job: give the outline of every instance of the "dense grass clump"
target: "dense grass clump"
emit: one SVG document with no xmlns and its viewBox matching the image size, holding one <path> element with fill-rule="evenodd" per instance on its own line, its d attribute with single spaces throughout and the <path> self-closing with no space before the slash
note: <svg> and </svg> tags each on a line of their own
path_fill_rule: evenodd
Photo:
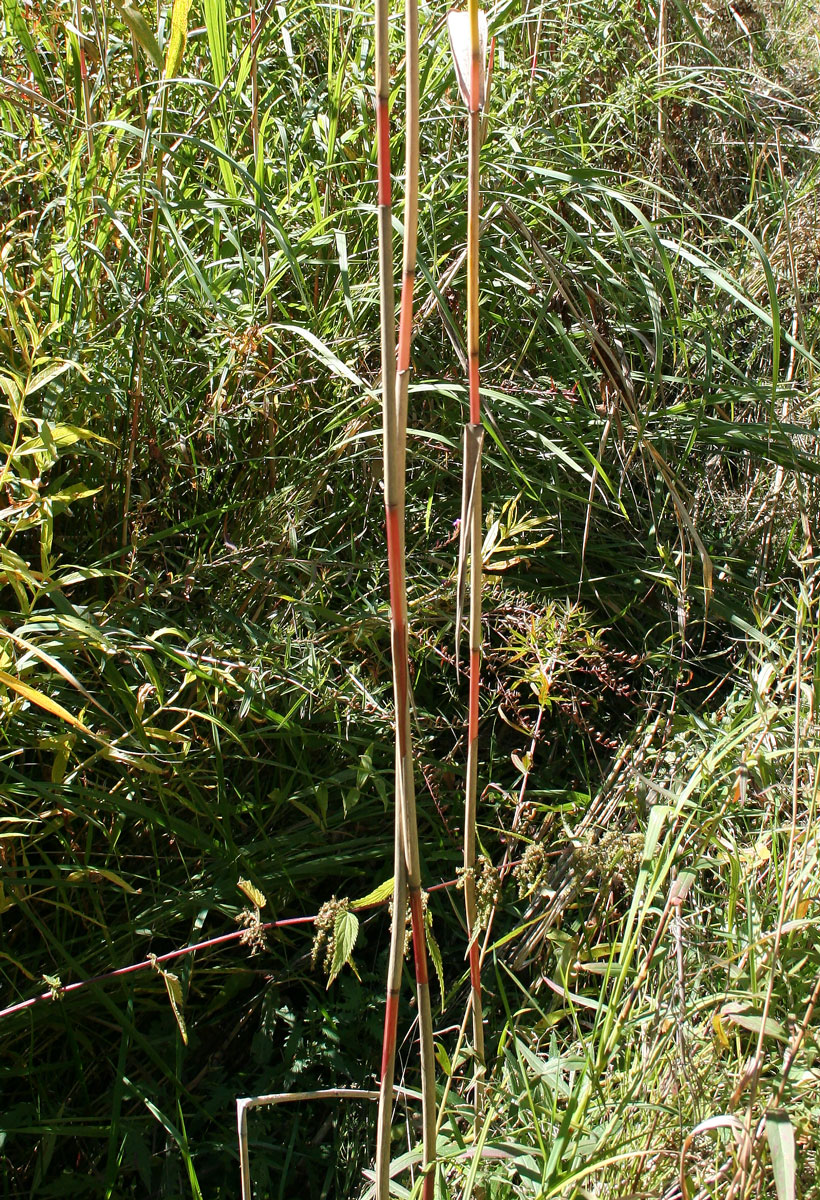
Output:
<svg viewBox="0 0 820 1200">
<path fill-rule="evenodd" d="M 384 907 L 355 908 L 392 874 L 393 701 L 383 516 L 371 10 L 303 2 L 244 6 L 4 1 L 0 27 L 0 904 L 4 1009 L 46 991 L 54 997 L 0 1016 L 0 1196 L 237 1196 L 236 1097 L 374 1085 L 379 1066 L 389 925 Z M 816 5 L 602 3 L 575 0 L 557 10 L 500 3 L 487 11 L 496 46 L 490 117 L 481 157 L 484 656 L 478 775 L 487 1096 L 478 1114 L 468 1091 L 476 1066 L 463 1044 L 469 986 L 461 900 L 448 888 L 429 894 L 438 1097 L 437 1194 L 456 1197 L 817 1197 L 817 728 L 817 345 L 820 286 Z M 465 356 L 465 122 L 447 50 L 444 6 L 421 7 L 421 167 L 416 312 L 407 455 L 407 575 L 418 814 L 424 886 L 455 879 L 461 854 L 466 692 L 453 653 Z M 249 1120 L 255 1195 L 365 1196 L 376 1115 L 367 1101 L 308 1102 L 258 1111 Z M 397 1196 L 419 1185 L 418 1038 L 408 976 L 400 1020 L 393 1155 Z M 317 913 L 333 896 L 357 916 L 358 938 L 330 984 L 311 962 L 312 925 L 260 925 Z M 190 945 L 240 931 L 248 935 L 103 981 L 95 977 Z M 401 161 L 404 86 L 395 70 L 393 162 Z M 392 64 L 402 59 L 400 20 L 393 22 Z"/>
</svg>

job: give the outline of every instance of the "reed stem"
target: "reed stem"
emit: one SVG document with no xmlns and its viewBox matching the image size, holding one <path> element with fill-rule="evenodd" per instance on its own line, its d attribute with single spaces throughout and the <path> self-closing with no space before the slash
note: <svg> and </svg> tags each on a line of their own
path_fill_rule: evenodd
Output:
<svg viewBox="0 0 820 1200">
<path fill-rule="evenodd" d="M 429 1168 L 435 1157 L 435 1101 L 434 1054 L 416 813 L 410 712 L 404 516 L 406 435 L 418 211 L 419 119 L 418 27 L 417 0 L 406 0 L 407 120 L 405 222 L 402 293 L 398 353 L 396 358 L 392 244 L 389 127 L 389 57 L 387 0 L 376 0 L 376 78 L 379 236 L 385 505 L 390 594 L 396 740 L 396 817 L 393 919 L 388 975 L 377 1137 L 376 1170 L 376 1200 L 387 1200 L 389 1193 L 390 1134 L 397 1020 L 404 937 L 404 917 L 409 896 L 420 1030 L 424 1181 L 422 1193 L 424 1200 L 432 1199 L 434 1178 Z"/>
<path fill-rule="evenodd" d="M 465 490 L 471 499 L 462 519 L 468 521 L 464 546 L 469 548 L 470 572 L 468 746 L 463 862 L 464 874 L 465 915 L 468 935 L 472 1007 L 473 1042 L 478 1068 L 475 1084 L 475 1105 L 478 1112 L 482 1099 L 481 1075 L 485 1064 L 480 960 L 479 956 L 475 877 L 476 845 L 479 703 L 481 654 L 482 523 L 481 458 L 483 437 L 479 383 L 479 170 L 483 73 L 477 0 L 469 0 L 470 74 L 468 156 L 467 289 L 467 339 L 470 424 L 465 431 Z"/>
</svg>

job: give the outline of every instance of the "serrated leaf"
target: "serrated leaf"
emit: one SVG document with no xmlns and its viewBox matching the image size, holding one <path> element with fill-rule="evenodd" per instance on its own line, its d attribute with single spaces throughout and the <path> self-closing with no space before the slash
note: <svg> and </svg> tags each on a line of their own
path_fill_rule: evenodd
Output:
<svg viewBox="0 0 820 1200">
<path fill-rule="evenodd" d="M 773 1173 L 778 1200 L 795 1200 L 796 1192 L 796 1159 L 794 1131 L 786 1113 L 781 1110 L 774 1110 L 766 1114 L 766 1134 L 772 1161 Z"/>
<path fill-rule="evenodd" d="M 353 969 L 352 954 L 357 939 L 359 928 L 359 919 L 350 909 L 340 909 L 336 914 L 333 937 L 334 941 L 334 950 L 328 980 L 328 988 L 344 966 L 348 963 Z"/>
<path fill-rule="evenodd" d="M 264 908 L 267 902 L 263 893 L 252 883 L 246 879 L 240 878 L 237 882 L 237 886 L 250 901 L 259 909 Z"/>
<path fill-rule="evenodd" d="M 351 903 L 351 907 L 356 910 L 373 907 L 388 900 L 392 894 L 394 885 L 394 878 L 392 877 L 379 885 L 365 896 Z"/>
<path fill-rule="evenodd" d="M 439 984 L 441 996 L 441 1011 L 444 1011 L 445 988 L 444 981 L 442 955 L 433 931 L 431 914 L 427 912 L 425 922 L 426 943 L 429 955 L 435 969 Z"/>
</svg>

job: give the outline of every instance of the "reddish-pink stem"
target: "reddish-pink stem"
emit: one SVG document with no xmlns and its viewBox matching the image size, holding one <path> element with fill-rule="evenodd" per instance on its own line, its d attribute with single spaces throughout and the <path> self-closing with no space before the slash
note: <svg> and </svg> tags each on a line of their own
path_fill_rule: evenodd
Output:
<svg viewBox="0 0 820 1200">
<path fill-rule="evenodd" d="M 139 961 L 118 969 L 69 984 L 59 989 L 59 995 L 66 995 L 91 985 L 154 967 L 165 962 L 169 962 L 195 952 L 241 940 L 246 931 L 241 929 Z M 42 1001 L 54 999 L 54 992 L 50 990 L 14 1004 L 0 1011 L 0 1019 L 29 1008 Z M 312 924 L 316 922 L 316 914 L 277 920 L 261 924 L 261 929 L 266 930 Z M 457 886 L 460 880 L 452 879 L 430 886 L 427 890 L 432 893 Z M 377 901 L 372 904 L 357 906 L 356 911 L 362 911 L 383 906 L 388 901 Z M 391 1012 L 391 1019 L 396 1020 L 398 1000 L 388 996 L 388 1006 L 395 1005 L 395 1013 Z M 422 905 L 418 897 L 419 911 Z M 423 919 L 418 928 L 423 928 Z M 414 919 L 414 941 L 416 923 Z"/>
</svg>

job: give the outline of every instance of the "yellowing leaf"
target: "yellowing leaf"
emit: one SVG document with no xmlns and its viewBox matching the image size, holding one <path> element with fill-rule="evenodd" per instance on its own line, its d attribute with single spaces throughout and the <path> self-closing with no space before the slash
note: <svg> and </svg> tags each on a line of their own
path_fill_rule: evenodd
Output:
<svg viewBox="0 0 820 1200">
<path fill-rule="evenodd" d="M 469 12 L 452 10 L 447 14 L 447 21 L 450 44 L 460 94 L 467 108 L 471 110 L 471 68 L 472 50 Z M 478 107 L 484 106 L 486 85 L 487 34 L 487 18 L 483 10 L 478 11 L 478 49 L 480 65 Z"/>
<path fill-rule="evenodd" d="M 182 987 L 178 976 L 169 972 L 162 971 L 167 992 L 176 1021 L 184 1044 L 188 1045 L 188 1035 L 183 1013 L 183 1000 Z"/>
<path fill-rule="evenodd" d="M 712 1026 L 719 1042 L 724 1049 L 729 1049 L 730 1043 L 723 1026 L 720 1013 L 715 1013 L 712 1018 Z"/>
<path fill-rule="evenodd" d="M 39 707 L 85 733 L 94 736 L 85 724 L 53 699 L 22 681 L 0 670 L 0 684 L 8 688 Z"/>
<path fill-rule="evenodd" d="M 187 39 L 188 16 L 192 0 L 174 0 L 171 21 L 171 28 L 166 56 L 164 76 L 167 80 L 177 75 L 182 62 Z"/>
<path fill-rule="evenodd" d="M 264 908 L 267 902 L 263 893 L 252 883 L 246 879 L 240 878 L 237 882 L 237 886 L 252 903 L 259 909 Z"/>
<path fill-rule="evenodd" d="M 69 873 L 67 877 L 69 882 L 92 881 L 103 879 L 114 884 L 130 894 L 137 894 L 136 889 L 115 872 L 104 868 L 97 869 L 88 868 L 75 870 Z"/>
<path fill-rule="evenodd" d="M 527 774 L 531 768 L 531 757 L 529 753 L 525 754 L 523 758 L 516 753 L 514 751 L 511 755 L 511 760 L 516 769 L 523 775 Z"/>
</svg>

